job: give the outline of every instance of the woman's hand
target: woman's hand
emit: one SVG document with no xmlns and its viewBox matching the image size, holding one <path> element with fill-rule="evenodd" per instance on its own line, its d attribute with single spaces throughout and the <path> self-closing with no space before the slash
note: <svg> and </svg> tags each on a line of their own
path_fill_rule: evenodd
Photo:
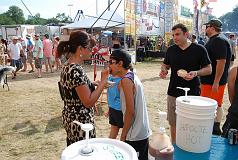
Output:
<svg viewBox="0 0 238 160">
<path fill-rule="evenodd" d="M 109 69 L 103 69 L 101 72 L 101 82 L 105 82 L 108 80 L 109 73 Z M 105 84 L 106 84 L 107 83 L 105 83 Z"/>
</svg>

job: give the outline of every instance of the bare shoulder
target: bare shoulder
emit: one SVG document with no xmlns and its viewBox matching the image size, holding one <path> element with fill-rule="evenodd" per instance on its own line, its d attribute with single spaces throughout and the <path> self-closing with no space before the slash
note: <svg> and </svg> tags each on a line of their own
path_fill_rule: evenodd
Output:
<svg viewBox="0 0 238 160">
<path fill-rule="evenodd" d="M 132 81 L 128 78 L 123 78 L 121 81 L 121 86 L 127 87 L 132 86 L 133 86 L 133 85 Z"/>
</svg>

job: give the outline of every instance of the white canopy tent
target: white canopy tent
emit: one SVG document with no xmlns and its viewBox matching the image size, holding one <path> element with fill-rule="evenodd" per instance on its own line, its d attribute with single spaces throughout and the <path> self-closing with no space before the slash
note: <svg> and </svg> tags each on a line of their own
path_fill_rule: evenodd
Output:
<svg viewBox="0 0 238 160">
<path fill-rule="evenodd" d="M 113 11 L 106 11 L 100 18 L 93 16 L 89 16 L 85 15 L 85 18 L 70 24 L 60 27 L 63 29 L 72 29 L 87 28 L 91 28 L 93 25 L 93 28 L 103 28 L 120 27 L 124 27 L 124 18 L 116 12 L 113 15 Z"/>
</svg>

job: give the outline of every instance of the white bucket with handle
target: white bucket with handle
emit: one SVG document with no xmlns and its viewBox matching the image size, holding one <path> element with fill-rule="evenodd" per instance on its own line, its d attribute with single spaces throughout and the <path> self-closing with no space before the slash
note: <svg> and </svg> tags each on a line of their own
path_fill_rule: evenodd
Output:
<svg viewBox="0 0 238 160">
<path fill-rule="evenodd" d="M 214 100 L 209 98 L 197 96 L 181 96 L 176 99 L 176 111 L 175 111 L 177 115 L 176 118 L 176 145 L 180 148 L 189 152 L 198 153 L 202 153 L 206 152 L 210 150 L 212 133 L 215 115 L 217 106 L 217 102 Z"/>
</svg>

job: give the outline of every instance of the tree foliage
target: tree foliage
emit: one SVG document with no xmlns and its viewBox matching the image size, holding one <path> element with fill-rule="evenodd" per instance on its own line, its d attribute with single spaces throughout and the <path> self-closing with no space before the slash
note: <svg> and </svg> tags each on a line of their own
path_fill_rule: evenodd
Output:
<svg viewBox="0 0 238 160">
<path fill-rule="evenodd" d="M 39 25 L 43 25 L 52 24 L 57 25 L 60 23 L 67 23 L 72 22 L 72 19 L 68 16 L 65 15 L 65 13 L 59 13 L 54 17 L 47 19 L 41 18 L 39 13 L 35 14 L 34 16 L 30 15 L 29 14 L 27 20 L 25 20 L 24 15 L 22 9 L 16 6 L 10 6 L 7 12 L 0 14 L 0 24 L 3 25 L 7 25 L 24 24 Z"/>
<path fill-rule="evenodd" d="M 14 6 L 10 6 L 8 11 L 2 14 L 0 14 L 0 24 L 4 24 L 8 25 L 15 24 L 24 24 L 25 20 L 24 15 L 22 9 L 18 8 L 20 7 Z"/>
<path fill-rule="evenodd" d="M 235 7 L 237 8 L 234 8 L 232 12 L 228 12 L 228 13 L 224 15 L 219 18 L 223 23 L 223 31 L 238 32 L 238 6 Z"/>
<path fill-rule="evenodd" d="M 47 24 L 47 19 L 41 18 L 39 13 L 38 13 L 34 16 L 28 16 L 28 18 L 25 22 L 25 24 L 38 25 L 43 25 Z"/>
</svg>

